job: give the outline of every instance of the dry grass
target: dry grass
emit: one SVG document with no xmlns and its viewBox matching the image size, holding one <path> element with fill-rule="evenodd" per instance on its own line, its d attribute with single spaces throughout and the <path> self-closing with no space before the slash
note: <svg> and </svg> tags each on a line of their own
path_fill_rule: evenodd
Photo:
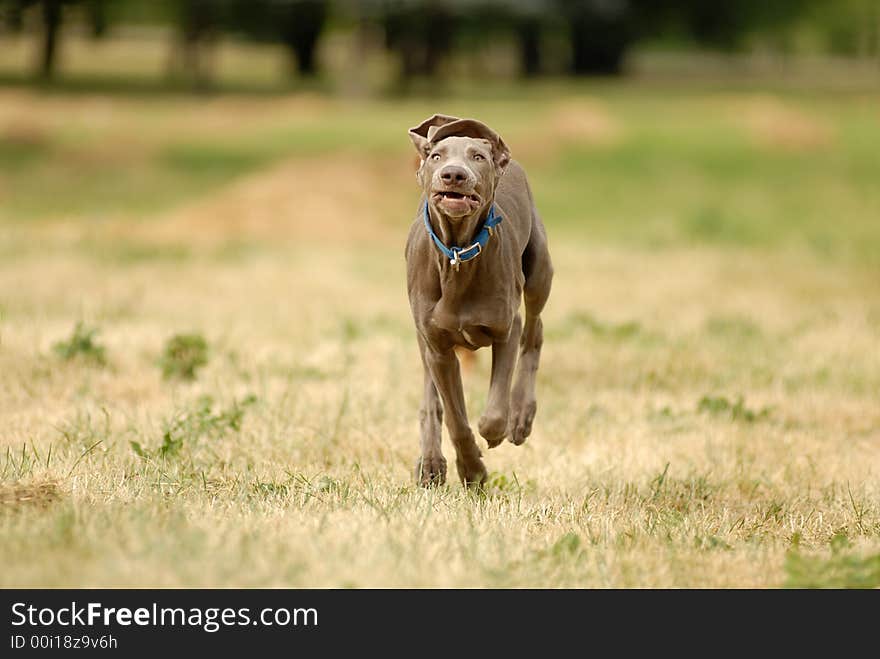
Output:
<svg viewBox="0 0 880 659">
<path fill-rule="evenodd" d="M 369 158 L 360 153 L 285 162 L 267 172 L 262 172 L 241 181 L 213 196 L 176 209 L 143 229 L 144 239 L 165 239 L 171 242 L 190 241 L 207 245 L 217 245 L 231 240 L 282 241 L 300 240 L 339 242 L 384 240 L 383 233 L 389 230 L 389 218 L 398 210 L 396 197 L 388 200 L 379 193 L 385 188 L 399 189 L 411 186 L 414 174 L 400 160 Z"/>
<path fill-rule="evenodd" d="M 413 486 L 421 373 L 405 295 L 402 246 L 415 191 L 406 148 L 381 158 L 350 148 L 307 159 L 283 160 L 207 195 L 139 220 L 118 216 L 96 225 L 83 217 L 6 227 L 7 254 L 0 266 L 0 555 L 3 586 L 138 585 L 737 587 L 795 585 L 879 585 L 859 567 L 880 551 L 880 351 L 880 297 L 875 270 L 796 249 L 773 250 L 737 245 L 670 245 L 658 250 L 596 241 L 589 234 L 549 223 L 557 277 L 545 320 L 546 332 L 535 433 L 522 448 L 506 444 L 485 454 L 492 476 L 484 495 L 469 494 L 456 484 L 428 491 Z M 164 380 L 158 362 L 166 339 L 179 332 L 201 332 L 209 343 L 209 360 L 194 382 Z M 80 318 L 99 329 L 108 364 L 59 359 L 52 350 Z M 481 351 L 465 382 L 472 419 L 480 414 L 488 383 L 489 355 Z M 35 116 L 54 120 L 39 98 L 27 98 Z M 197 104 L 177 100 L 183 125 Z M 271 116 L 289 100 L 279 99 L 256 111 Z M 120 134 L 125 114 L 109 103 Z"/>
<path fill-rule="evenodd" d="M 558 104 L 546 119 L 547 125 L 546 131 L 556 132 L 558 142 L 569 142 L 605 145 L 620 141 L 622 129 L 609 110 L 599 101 L 582 99 L 577 102 L 569 101 Z"/>
<path fill-rule="evenodd" d="M 54 481 L 37 481 L 26 483 L 4 484 L 0 489 L 0 507 L 17 507 L 34 505 L 44 507 L 58 500 L 59 496 L 58 484 Z"/>
<path fill-rule="evenodd" d="M 767 148 L 774 148 L 795 151 L 809 151 L 826 147 L 833 143 L 835 136 L 833 131 L 828 124 L 802 111 L 791 107 L 772 97 L 755 97 L 740 105 L 739 114 L 751 139 L 758 145 Z"/>
<path fill-rule="evenodd" d="M 184 584 L 646 586 L 769 586 L 782 584 L 784 558 L 795 536 L 806 550 L 819 551 L 841 532 L 862 552 L 876 551 L 878 534 L 877 327 L 868 323 L 863 302 L 874 294 L 871 282 L 813 273 L 740 255 L 682 253 L 633 257 L 616 251 L 583 252 L 558 245 L 554 251 L 560 275 L 547 319 L 548 337 L 540 387 L 540 414 L 534 437 L 521 449 L 507 445 L 486 454 L 495 478 L 486 498 L 469 497 L 458 485 L 427 493 L 411 486 L 410 470 L 417 451 L 418 360 L 409 328 L 397 250 L 378 250 L 367 260 L 344 250 L 284 250 L 239 262 L 131 266 L 109 280 L 104 269 L 79 259 L 28 262 L 1 272 L 5 303 L 13 312 L 4 327 L 2 356 L 4 443 L 14 452 L 27 442 L 51 461 L 33 458 L 22 479 L 60 479 L 71 497 L 44 512 L 4 513 L 3 557 L 7 584 Z M 218 413 L 250 392 L 258 396 L 238 431 L 186 434 L 178 455 L 142 458 L 132 452 L 131 440 L 154 452 L 161 445 L 165 424 L 209 394 Z M 202 330 L 212 346 L 212 360 L 195 384 L 163 382 L 155 362 L 165 338 L 182 327 Z M 77 313 L 100 321 L 111 364 L 107 369 L 52 361 L 48 349 Z M 705 395 L 744 397 L 748 408 L 772 413 L 753 422 L 697 409 Z M 474 416 L 484 398 L 488 361 L 483 354 L 466 384 Z M 797 278 L 804 290 L 766 289 L 761 282 Z M 751 304 L 727 294 L 733 281 L 754 295 Z M 588 310 L 611 330 L 579 321 Z M 615 330 L 634 318 L 645 324 L 634 331 Z M 77 282 L 73 297 L 65 282 Z"/>
</svg>

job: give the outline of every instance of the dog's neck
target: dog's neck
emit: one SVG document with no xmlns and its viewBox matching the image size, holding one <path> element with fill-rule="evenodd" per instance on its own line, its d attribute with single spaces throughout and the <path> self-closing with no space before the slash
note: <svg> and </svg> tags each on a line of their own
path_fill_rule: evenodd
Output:
<svg viewBox="0 0 880 659">
<path fill-rule="evenodd" d="M 430 203 L 428 205 L 430 219 L 435 232 L 448 247 L 457 246 L 463 248 L 470 246 L 474 241 L 477 234 L 487 218 L 493 201 L 489 203 L 471 215 L 455 218 L 451 218 L 443 214 Z"/>
</svg>

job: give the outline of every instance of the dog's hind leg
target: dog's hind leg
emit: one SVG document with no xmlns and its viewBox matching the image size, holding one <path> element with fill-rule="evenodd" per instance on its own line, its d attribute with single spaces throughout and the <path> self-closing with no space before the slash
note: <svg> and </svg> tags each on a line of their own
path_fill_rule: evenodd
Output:
<svg viewBox="0 0 880 659">
<path fill-rule="evenodd" d="M 525 321 L 521 338 L 517 377 L 511 395 L 511 433 L 509 439 L 515 445 L 521 445 L 531 433 L 537 405 L 535 391 L 537 373 L 543 341 L 543 327 L 540 315 L 549 296 L 553 273 L 544 227 L 535 214 L 535 223 L 529 243 L 523 255 Z"/>
</svg>

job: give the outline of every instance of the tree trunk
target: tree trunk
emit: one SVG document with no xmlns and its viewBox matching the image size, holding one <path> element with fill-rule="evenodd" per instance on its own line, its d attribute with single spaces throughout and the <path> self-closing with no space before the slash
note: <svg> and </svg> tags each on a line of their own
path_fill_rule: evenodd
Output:
<svg viewBox="0 0 880 659">
<path fill-rule="evenodd" d="M 424 47 L 424 54 L 423 65 L 421 73 L 429 77 L 436 76 L 442 62 L 451 49 L 455 28 L 453 16 L 445 7 L 428 3 L 424 10 L 425 14 L 421 27 L 423 32 L 422 39 Z"/>
<path fill-rule="evenodd" d="M 522 74 L 528 77 L 534 77 L 541 73 L 540 42 L 540 36 L 541 28 L 539 20 L 535 17 L 530 17 L 520 20 L 517 31 L 519 42 L 521 69 Z"/>
<path fill-rule="evenodd" d="M 107 17 L 105 0 L 89 0 L 87 7 L 88 20 L 92 37 L 96 39 L 102 38 L 106 34 L 107 28 Z"/>
<path fill-rule="evenodd" d="M 9 32 L 16 34 L 20 34 L 23 30 L 24 24 L 22 4 L 15 2 L 9 5 L 6 10 L 4 16 L 4 25 Z"/>
<path fill-rule="evenodd" d="M 299 74 L 303 76 L 311 77 L 317 75 L 317 47 L 326 22 L 327 12 L 327 4 L 325 0 L 298 0 L 285 6 L 284 12 L 280 17 L 282 39 L 287 45 L 296 64 Z"/>
<path fill-rule="evenodd" d="M 572 53 L 571 72 L 575 75 L 617 75 L 622 72 L 623 58 L 629 42 L 622 22 L 615 21 L 597 20 L 590 16 L 581 14 L 570 18 L 570 33 Z"/>
<path fill-rule="evenodd" d="M 57 47 L 61 24 L 62 16 L 61 0 L 42 0 L 43 37 L 39 72 L 40 76 L 49 80 L 54 74 L 56 66 Z"/>
<path fill-rule="evenodd" d="M 173 42 L 168 62 L 168 72 L 171 77 L 179 76 L 197 89 L 207 89 L 212 85 L 213 57 L 213 48 L 217 38 L 218 10 L 216 3 L 209 0 L 184 0 L 180 3 L 178 19 L 178 33 Z"/>
<path fill-rule="evenodd" d="M 313 77 L 317 74 L 316 57 L 317 34 L 315 38 L 297 41 L 299 42 L 292 44 L 292 48 L 295 54 L 297 60 L 299 73 L 304 76 Z"/>
</svg>

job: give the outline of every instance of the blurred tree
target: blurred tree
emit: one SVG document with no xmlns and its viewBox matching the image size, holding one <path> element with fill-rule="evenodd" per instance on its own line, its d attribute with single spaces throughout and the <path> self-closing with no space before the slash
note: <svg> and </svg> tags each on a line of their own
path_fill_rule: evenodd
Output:
<svg viewBox="0 0 880 659">
<path fill-rule="evenodd" d="M 809 23 L 815 28 L 821 26 L 823 44 L 830 52 L 844 56 L 880 57 L 880 3 L 876 0 L 837 0 L 834 4 L 815 2 L 809 17 Z"/>
<path fill-rule="evenodd" d="M 637 20 L 636 9 L 629 0 L 559 0 L 561 11 L 568 23 L 571 52 L 570 72 L 576 75 L 595 74 L 621 74 L 624 54 L 635 40 L 637 35 L 635 27 Z"/>
<path fill-rule="evenodd" d="M 325 0 L 233 0 L 227 23 L 229 29 L 253 40 L 268 42 L 282 42 L 289 51 L 293 70 L 304 76 L 315 76 L 318 71 L 317 53 L 320 39 L 325 29 L 329 14 L 329 2 Z"/>
<path fill-rule="evenodd" d="M 57 70 L 62 29 L 68 19 L 86 23 L 94 37 L 107 33 L 108 24 L 132 21 L 174 26 L 169 71 L 203 87 L 211 82 L 214 45 L 222 33 L 285 45 L 294 71 L 306 76 L 317 74 L 319 45 L 332 15 L 336 29 L 351 28 L 361 62 L 373 38 L 367 34 L 384 34 L 384 47 L 397 59 L 402 82 L 420 76 L 436 76 L 454 51 L 466 63 L 495 65 L 500 57 L 516 58 L 520 72 L 527 77 L 561 69 L 563 53 L 567 52 L 566 70 L 575 75 L 622 73 L 626 55 L 635 44 L 659 40 L 687 47 L 697 46 L 733 51 L 744 50 L 756 45 L 783 50 L 804 42 L 837 54 L 880 57 L 880 0 L 727 0 L 715 3 L 704 0 L 0 0 L 1 23 L 11 32 L 38 25 L 36 71 L 49 80 Z M 475 55 L 487 49 L 492 57 L 481 60 Z"/>
<path fill-rule="evenodd" d="M 30 7 L 38 13 L 40 28 L 39 46 L 36 71 L 38 76 L 47 80 L 53 78 L 56 73 L 62 24 L 65 16 L 65 7 L 80 4 L 86 6 L 89 24 L 95 37 L 103 36 L 106 30 L 106 22 L 103 10 L 105 0 L 5 0 L 0 0 L 4 16 L 4 22 L 11 31 L 20 32 L 24 26 L 24 14 Z"/>
<path fill-rule="evenodd" d="M 710 3 L 702 0 L 638 0 L 643 24 L 642 34 L 646 36 L 656 37 L 664 33 L 682 33 L 696 44 L 727 51 L 736 51 L 745 49 L 749 37 L 761 33 L 779 32 L 807 14 L 813 5 L 832 4 L 826 0 L 774 0 L 770 2 L 763 0 L 728 0 L 718 3 Z M 839 8 L 844 2 L 835 2 L 835 13 L 840 14 Z"/>
<path fill-rule="evenodd" d="M 542 42 L 544 33 L 550 24 L 554 23 L 550 4 L 552 0 L 450 0 L 450 8 L 454 11 L 455 21 L 454 46 L 459 50 L 463 47 L 479 51 L 491 45 L 511 46 L 520 74 L 528 77 L 538 75 L 543 72 Z"/>
<path fill-rule="evenodd" d="M 87 17 L 88 23 L 93 37 L 100 38 L 106 35 L 108 24 L 106 8 L 106 4 L 108 0 L 86 0 Z"/>
<path fill-rule="evenodd" d="M 542 67 L 540 42 L 542 25 L 539 17 L 535 15 L 527 15 L 519 18 L 516 24 L 516 29 L 519 48 L 520 65 L 523 75 L 530 77 L 536 76 L 541 73 Z"/>
<path fill-rule="evenodd" d="M 72 4 L 78 0 L 17 0 L 15 12 L 19 21 L 26 8 L 30 5 L 37 5 L 39 13 L 41 30 L 37 72 L 38 76 L 48 80 L 53 77 L 56 69 L 58 48 L 63 17 L 63 5 Z"/>
<path fill-rule="evenodd" d="M 279 34 L 282 42 L 286 45 L 290 52 L 299 73 L 305 76 L 314 76 L 317 72 L 316 60 L 315 56 L 318 42 L 326 22 L 328 11 L 328 3 L 323 0 L 281 0 L 275 10 L 277 14 Z"/>
<path fill-rule="evenodd" d="M 440 64 L 453 50 L 462 46 L 480 48 L 497 36 L 512 37 L 521 71 L 526 77 L 544 72 L 543 41 L 548 32 L 552 38 L 563 35 L 569 50 L 568 71 L 575 75 L 616 74 L 622 73 L 625 55 L 639 40 L 659 38 L 672 32 L 687 41 L 714 48 L 731 49 L 742 47 L 752 33 L 763 30 L 774 30 L 801 15 L 807 6 L 823 0 L 726 0 L 722 3 L 692 0 L 365 0 L 364 4 L 383 28 L 387 49 L 398 57 L 402 79 L 436 74 Z M 873 2 L 877 0 L 843 0 L 847 2 Z"/>
<path fill-rule="evenodd" d="M 19 0 L 0 0 L 0 11 L 2 11 L 2 19 L 4 27 L 9 31 L 16 34 L 22 32 L 24 25 L 24 3 Z"/>
<path fill-rule="evenodd" d="M 53 76 L 56 64 L 57 45 L 62 22 L 62 8 L 63 0 L 41 0 L 41 7 L 43 30 L 43 40 L 42 55 L 40 63 L 40 73 L 42 77 L 49 78 Z"/>
<path fill-rule="evenodd" d="M 211 84 L 213 64 L 213 51 L 227 3 L 226 0 L 176 0 L 175 5 L 176 34 L 172 43 L 168 67 L 170 76 L 181 76 L 197 87 L 206 87 Z"/>
<path fill-rule="evenodd" d="M 712 46 L 727 50 L 737 50 L 743 47 L 743 40 L 748 32 L 777 20 L 784 20 L 786 16 L 791 16 L 796 5 L 803 4 L 801 0 L 776 0 L 776 2 L 756 2 L 752 0 L 732 0 L 722 3 L 707 4 L 696 0 L 685 0 L 679 3 L 684 12 L 686 23 L 690 33 L 698 43 Z"/>
<path fill-rule="evenodd" d="M 456 26 L 454 13 L 448 5 L 441 0 L 387 0 L 380 8 L 380 20 L 385 32 L 385 44 L 387 49 L 399 56 L 401 77 L 406 80 L 418 75 L 435 76 L 441 63 L 451 50 Z"/>
<path fill-rule="evenodd" d="M 742 50 L 748 45 L 749 38 L 757 34 L 780 33 L 815 5 L 830 5 L 824 0 L 726 0 L 722 2 L 709 2 L 705 0 L 558 0 L 562 14 L 568 22 L 572 55 L 571 72 L 575 74 L 620 73 L 626 52 L 640 40 L 661 38 L 665 35 L 679 35 L 701 46 L 731 51 Z M 847 12 L 841 10 L 842 3 L 835 2 L 833 11 L 838 17 Z M 877 0 L 844 0 L 844 2 L 873 2 Z"/>
</svg>

